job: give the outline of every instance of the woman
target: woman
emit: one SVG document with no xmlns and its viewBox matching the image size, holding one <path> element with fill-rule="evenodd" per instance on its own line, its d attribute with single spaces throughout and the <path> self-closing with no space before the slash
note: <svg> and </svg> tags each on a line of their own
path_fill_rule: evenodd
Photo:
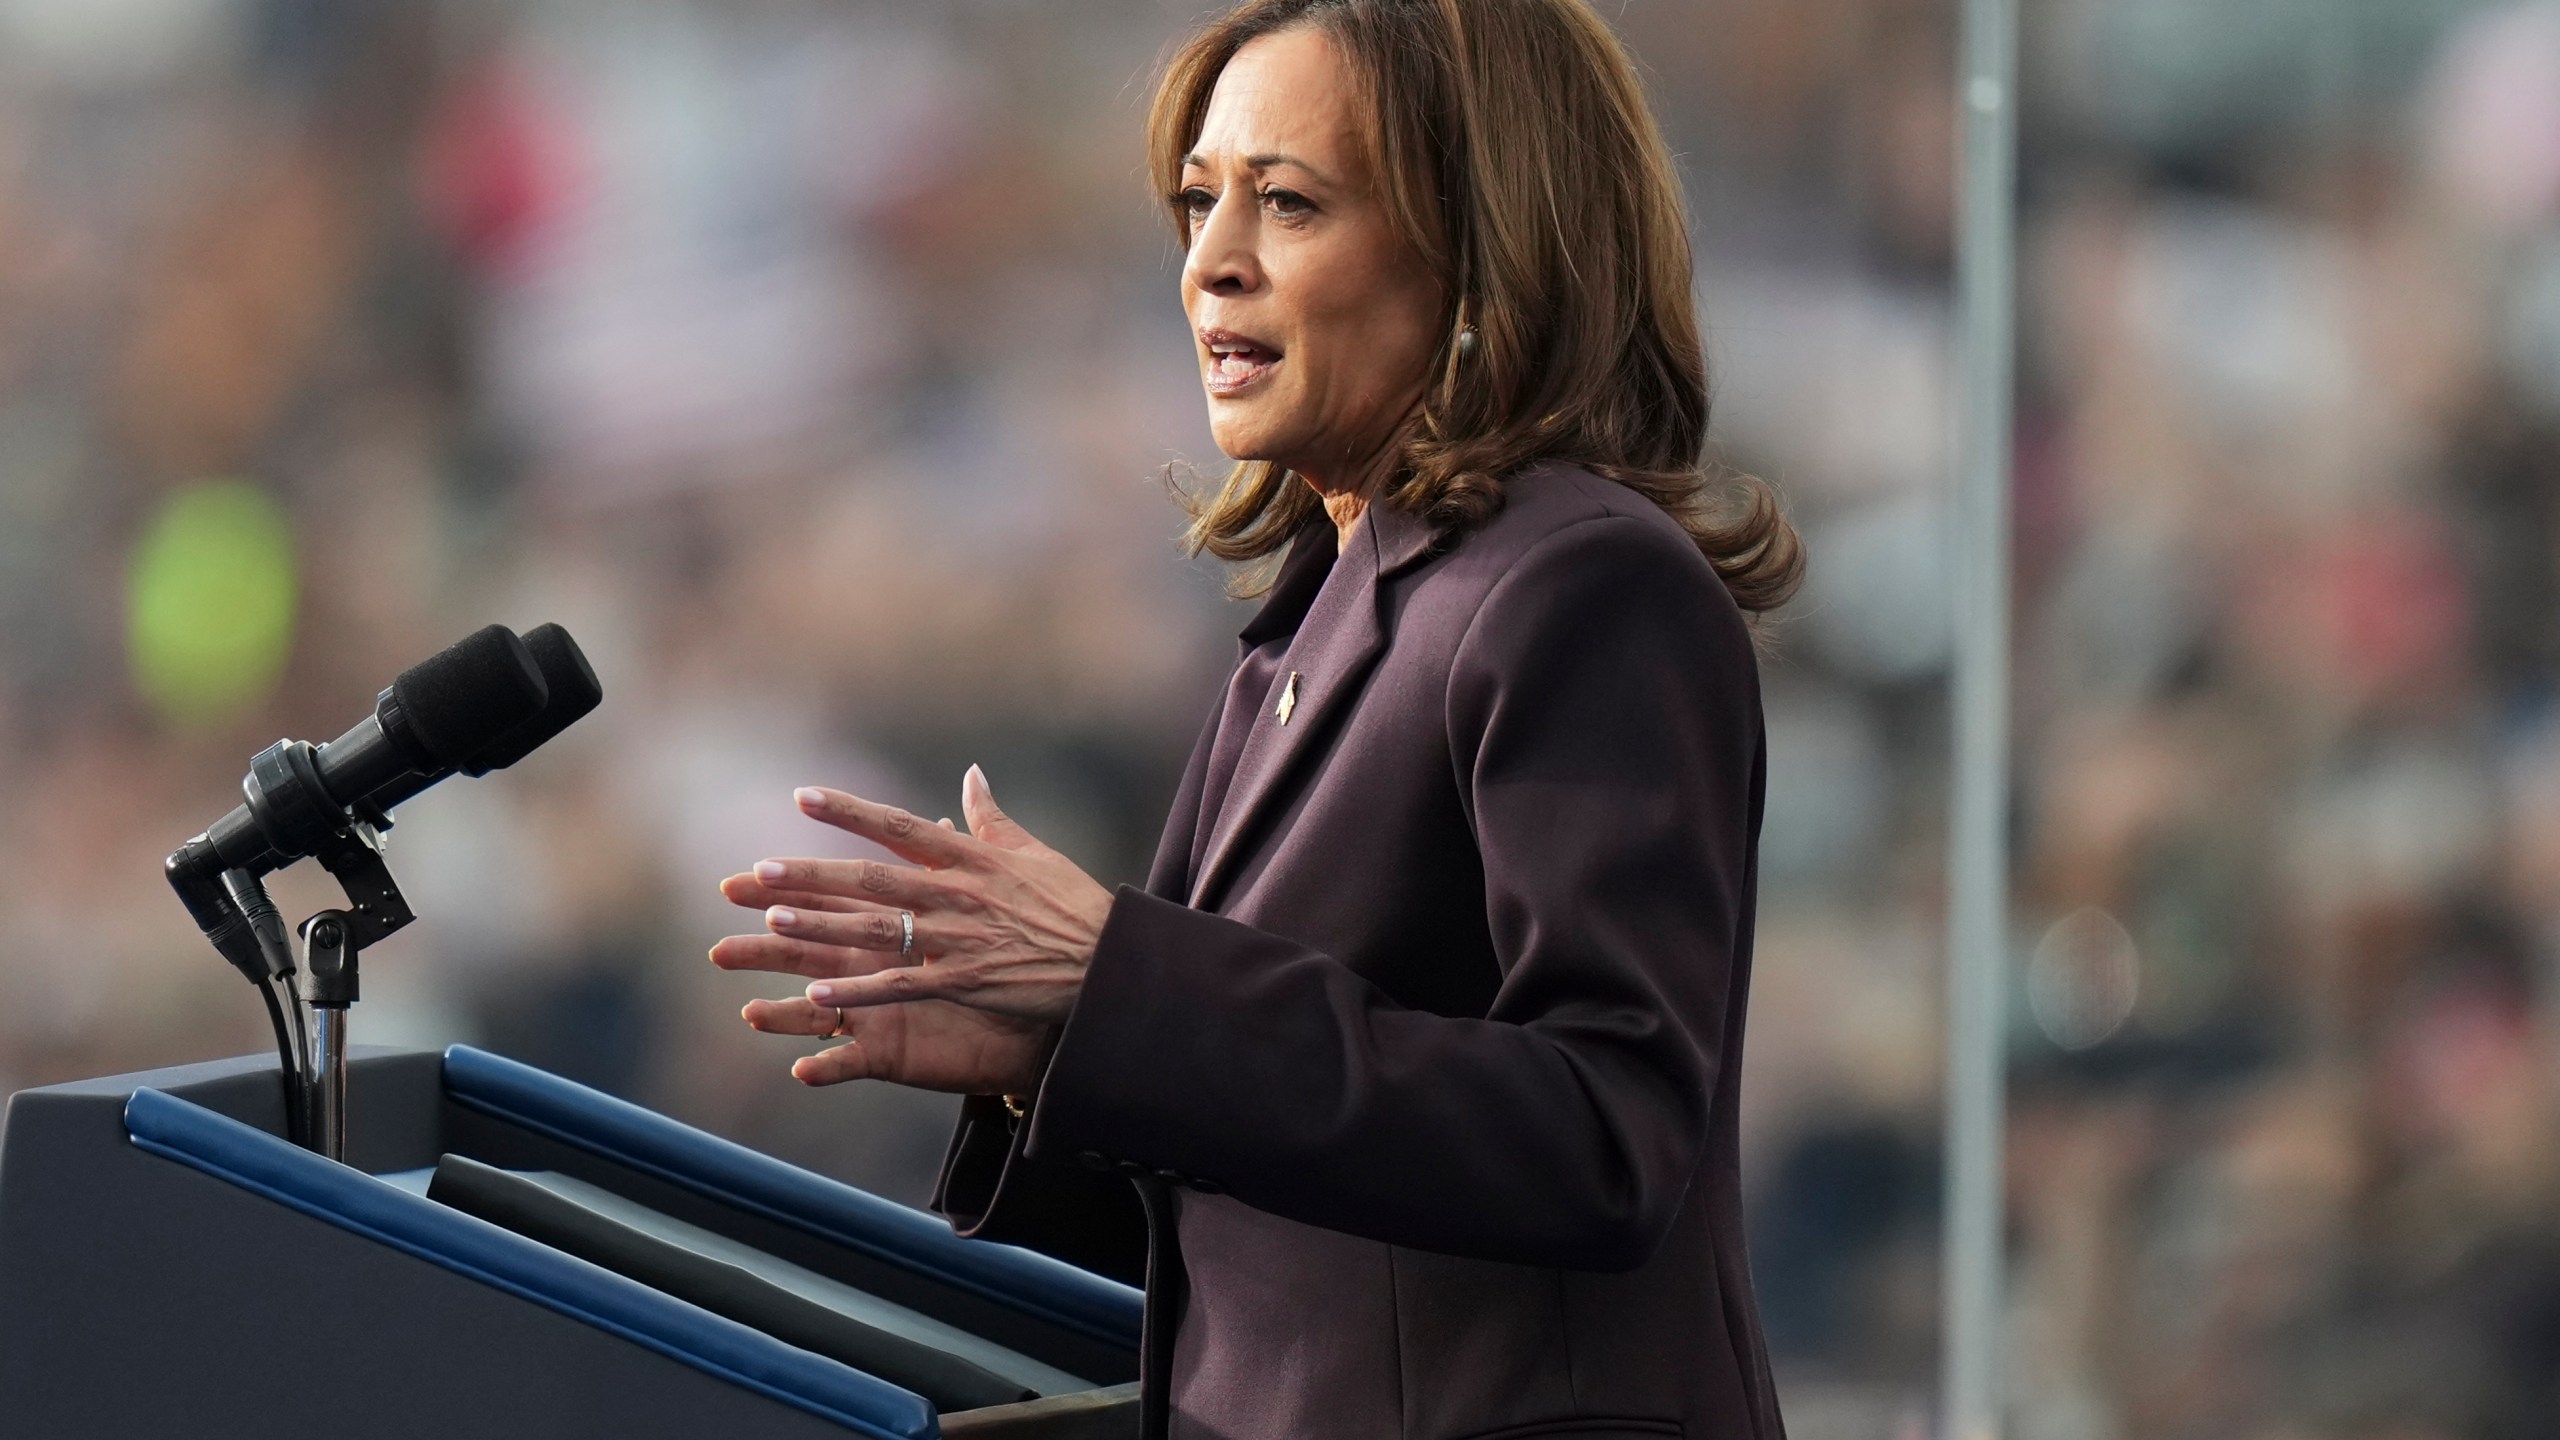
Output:
<svg viewBox="0 0 2560 1440">
<path fill-rule="evenodd" d="M 1195 516 L 1194 542 L 1230 561 L 1285 555 L 1189 765 L 1146 888 L 1107 891 L 1003 816 L 974 766 L 962 785 L 966 833 L 832 790 L 799 791 L 805 813 L 877 841 L 910 863 L 767 860 L 723 889 L 767 914 L 767 933 L 721 941 L 717 963 L 813 976 L 805 998 L 747 1006 L 758 1030 L 844 1041 L 793 1066 L 806 1084 L 870 1077 L 969 1094 L 936 1202 L 964 1233 L 1021 1243 L 1148 1284 L 1148 1433 L 1210 1437 L 1780 1435 L 1745 1263 L 1736 1168 L 1736 1101 L 1764 768 L 1749 612 L 1777 604 L 1801 569 L 1794 535 L 1756 484 L 1731 522 L 1712 520 L 1699 463 L 1708 407 L 1678 188 L 1625 56 L 1583 0 L 1256 0 L 1194 38 L 1170 64 L 1150 117 L 1151 162 L 1187 254 L 1181 282 L 1218 445 L 1242 463 Z"/>
</svg>

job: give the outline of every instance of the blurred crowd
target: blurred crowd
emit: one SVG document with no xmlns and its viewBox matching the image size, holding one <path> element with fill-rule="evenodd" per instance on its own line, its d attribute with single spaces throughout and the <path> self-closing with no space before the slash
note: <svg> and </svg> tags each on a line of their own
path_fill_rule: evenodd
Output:
<svg viewBox="0 0 2560 1440">
<path fill-rule="evenodd" d="M 389 855 L 422 921 L 369 957 L 359 1041 L 486 1044 L 913 1203 L 927 1194 L 952 1102 L 870 1086 L 809 1094 L 786 1077 L 800 1046 L 746 1032 L 737 1005 L 787 984 L 712 970 L 704 948 L 750 923 L 713 885 L 763 855 L 854 852 L 790 807 L 811 780 L 946 814 L 972 761 L 1017 818 L 1108 881 L 1137 879 L 1244 615 L 1213 566 L 1181 557 L 1168 489 L 1217 474 L 1138 135 L 1155 57 L 1199 12 L 1191 0 L 484 4 L 484 0 L 0 0 L 0 1089 L 261 1049 L 261 1012 L 159 884 L 159 857 L 233 803 L 247 756 L 277 736 L 332 737 L 400 667 L 484 623 L 564 622 L 589 650 L 608 695 L 600 712 L 504 777 L 446 785 L 403 810 Z M 2454 0 L 2043 0 L 2025 6 L 2008 1376 L 2020 1440 L 2531 1438 L 2560 1428 L 2560 4 Z M 1765 675 L 1772 764 L 1746 1098 L 1756 1280 L 1798 1440 L 1921 1433 L 1935 1377 L 1944 886 L 1954 13 L 1948 0 L 1632 0 L 1606 7 L 1639 56 L 1690 187 L 1724 458 L 1775 480 L 1812 546 L 1808 590 L 1774 620 Z M 289 919 L 332 902 L 324 878 L 277 881 Z"/>
</svg>

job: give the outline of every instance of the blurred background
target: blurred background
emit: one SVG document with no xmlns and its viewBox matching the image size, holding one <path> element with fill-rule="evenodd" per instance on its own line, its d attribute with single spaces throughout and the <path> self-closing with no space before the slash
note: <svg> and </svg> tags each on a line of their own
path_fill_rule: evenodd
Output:
<svg viewBox="0 0 2560 1440">
<path fill-rule="evenodd" d="M 1107 880 L 1137 879 L 1245 615 L 1211 565 L 1182 559 L 1165 475 L 1217 471 L 1138 140 L 1154 60 L 1201 13 L 1194 2 L 0 0 L 0 1089 L 265 1048 L 261 1010 L 160 885 L 159 857 L 234 801 L 247 756 L 279 735 L 334 736 L 399 668 L 485 622 L 565 622 L 597 663 L 606 707 L 499 783 L 448 785 L 403 811 L 391 857 L 424 921 L 372 954 L 358 1040 L 488 1045 L 916 1204 L 926 1196 L 953 1102 L 869 1086 L 807 1093 L 785 1074 L 801 1046 L 745 1031 L 737 1005 L 790 987 L 711 970 L 706 945 L 749 924 L 712 887 L 761 856 L 832 850 L 788 793 L 818 780 L 942 815 L 975 761 L 1016 816 Z M 2025 36 L 2010 1294 L 2013 1432 L 2024 1440 L 2560 1434 L 2560 4 L 2461 0 L 2028 0 Z M 1611 0 L 1687 173 L 1718 384 L 1720 455 L 1776 480 L 1812 544 L 1813 574 L 1765 665 L 1772 771 L 1746 1097 L 1756 1280 L 1797 1440 L 1925 1433 L 1934 1387 L 1946 704 L 1952 9 L 1944 0 Z M 290 919 L 331 900 L 299 871 L 276 887 Z"/>
</svg>

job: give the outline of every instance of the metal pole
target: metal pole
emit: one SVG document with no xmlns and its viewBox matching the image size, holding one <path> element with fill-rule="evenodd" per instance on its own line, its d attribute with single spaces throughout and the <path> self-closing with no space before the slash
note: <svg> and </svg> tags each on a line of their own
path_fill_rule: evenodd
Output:
<svg viewBox="0 0 2560 1440">
<path fill-rule="evenodd" d="M 349 1017 L 347 1008 L 315 1007 L 312 1012 L 313 1080 L 308 1116 L 312 1133 L 309 1147 L 327 1159 L 343 1162 L 345 1155 L 346 1028 Z"/>
<path fill-rule="evenodd" d="M 310 1013 L 309 1053 L 305 1057 L 307 1147 L 329 1159 L 343 1161 L 345 1154 L 348 1008 L 358 999 L 359 937 L 347 912 L 330 909 L 313 915 L 303 926 L 302 994 Z"/>
<path fill-rule="evenodd" d="M 1958 250 L 1961 365 L 1953 545 L 1955 584 L 1946 1144 L 1941 1440 L 1996 1440 L 2001 1426 L 2003 1086 L 2007 947 L 2007 812 L 2010 510 L 2016 164 L 2016 0 L 1963 0 L 1961 46 L 1961 194 Z"/>
</svg>

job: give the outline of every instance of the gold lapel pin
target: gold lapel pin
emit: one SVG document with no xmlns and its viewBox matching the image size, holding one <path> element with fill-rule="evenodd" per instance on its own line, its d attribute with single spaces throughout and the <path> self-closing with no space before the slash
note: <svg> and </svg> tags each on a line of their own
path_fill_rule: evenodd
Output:
<svg viewBox="0 0 2560 1440">
<path fill-rule="evenodd" d="M 1284 726 L 1288 724 L 1296 706 L 1300 673 L 1294 670 L 1289 673 L 1275 711 L 1279 723 Z"/>
</svg>

